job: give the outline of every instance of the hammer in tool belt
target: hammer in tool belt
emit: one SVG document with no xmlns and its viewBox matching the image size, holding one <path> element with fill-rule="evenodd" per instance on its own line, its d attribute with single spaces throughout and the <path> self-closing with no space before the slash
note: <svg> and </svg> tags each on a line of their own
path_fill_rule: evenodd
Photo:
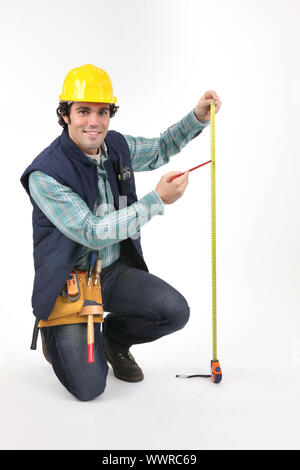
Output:
<svg viewBox="0 0 300 470">
<path fill-rule="evenodd" d="M 89 268 L 86 287 L 85 291 L 83 307 L 79 314 L 81 316 L 87 316 L 87 350 L 88 348 L 87 361 L 89 363 L 95 363 L 94 350 L 94 322 L 93 315 L 99 315 L 103 316 L 104 312 L 103 307 L 101 290 L 100 275 L 102 264 L 102 260 L 96 260 L 96 255 L 93 251 L 90 256 L 89 263 Z M 94 281 L 92 285 L 92 272 L 95 264 L 94 275 Z"/>
</svg>

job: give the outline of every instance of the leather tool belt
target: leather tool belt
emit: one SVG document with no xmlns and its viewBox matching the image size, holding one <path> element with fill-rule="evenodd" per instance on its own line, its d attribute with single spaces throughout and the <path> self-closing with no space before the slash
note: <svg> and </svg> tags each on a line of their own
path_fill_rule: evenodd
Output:
<svg viewBox="0 0 300 470">
<path fill-rule="evenodd" d="M 49 317 L 47 321 L 40 320 L 37 327 L 54 326 L 60 324 L 79 323 L 87 321 L 87 315 L 93 315 L 95 322 L 102 323 L 104 312 L 102 302 L 102 295 L 100 278 L 96 279 L 94 273 L 88 285 L 88 272 L 73 270 L 59 294 Z"/>
</svg>

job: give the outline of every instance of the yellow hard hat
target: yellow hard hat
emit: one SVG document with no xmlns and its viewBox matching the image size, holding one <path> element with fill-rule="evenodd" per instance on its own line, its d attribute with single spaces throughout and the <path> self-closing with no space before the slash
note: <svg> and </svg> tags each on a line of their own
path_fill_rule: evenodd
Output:
<svg viewBox="0 0 300 470">
<path fill-rule="evenodd" d="M 104 70 L 90 64 L 87 64 L 82 66 L 72 69 L 67 75 L 64 81 L 62 93 L 59 97 L 59 101 L 77 101 L 88 102 L 111 103 L 117 102 L 117 98 L 113 94 L 112 84 L 109 75 Z"/>
</svg>

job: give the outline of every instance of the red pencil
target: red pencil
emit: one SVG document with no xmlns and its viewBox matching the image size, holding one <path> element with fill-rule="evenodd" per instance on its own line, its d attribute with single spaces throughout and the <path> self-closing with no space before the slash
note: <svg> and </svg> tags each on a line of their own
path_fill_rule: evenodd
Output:
<svg viewBox="0 0 300 470">
<path fill-rule="evenodd" d="M 188 171 L 190 172 L 194 170 L 211 162 L 211 160 L 208 161 L 197 166 L 192 168 L 189 170 Z M 174 180 L 176 178 L 184 174 L 185 173 L 181 173 L 179 174 L 174 176 L 169 179 L 168 182 L 170 182 Z"/>
</svg>

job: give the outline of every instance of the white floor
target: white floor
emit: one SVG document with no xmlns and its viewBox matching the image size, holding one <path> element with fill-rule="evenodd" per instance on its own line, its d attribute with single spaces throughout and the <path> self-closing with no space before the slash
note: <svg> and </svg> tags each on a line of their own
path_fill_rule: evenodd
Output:
<svg viewBox="0 0 300 470">
<path fill-rule="evenodd" d="M 90 402 L 80 402 L 74 398 L 59 384 L 50 365 L 43 359 L 40 342 L 36 352 L 25 348 L 22 352 L 15 349 L 9 358 L 2 354 L 1 373 L 1 409 L 0 440 L 2 449 L 174 449 L 299 449 L 300 368 L 295 355 L 293 360 L 287 361 L 283 354 L 280 359 L 277 348 L 269 347 L 269 353 L 260 358 L 264 340 L 257 338 L 252 353 L 246 359 L 233 353 L 232 344 L 222 348 L 223 356 L 220 360 L 224 376 L 221 384 L 213 384 L 210 379 L 175 379 L 177 373 L 208 373 L 210 358 L 206 343 L 200 347 L 188 341 L 195 335 L 191 328 L 154 343 L 135 347 L 131 350 L 145 372 L 145 380 L 137 384 L 129 384 L 116 379 L 110 370 L 106 391 L 102 396 Z"/>
</svg>

